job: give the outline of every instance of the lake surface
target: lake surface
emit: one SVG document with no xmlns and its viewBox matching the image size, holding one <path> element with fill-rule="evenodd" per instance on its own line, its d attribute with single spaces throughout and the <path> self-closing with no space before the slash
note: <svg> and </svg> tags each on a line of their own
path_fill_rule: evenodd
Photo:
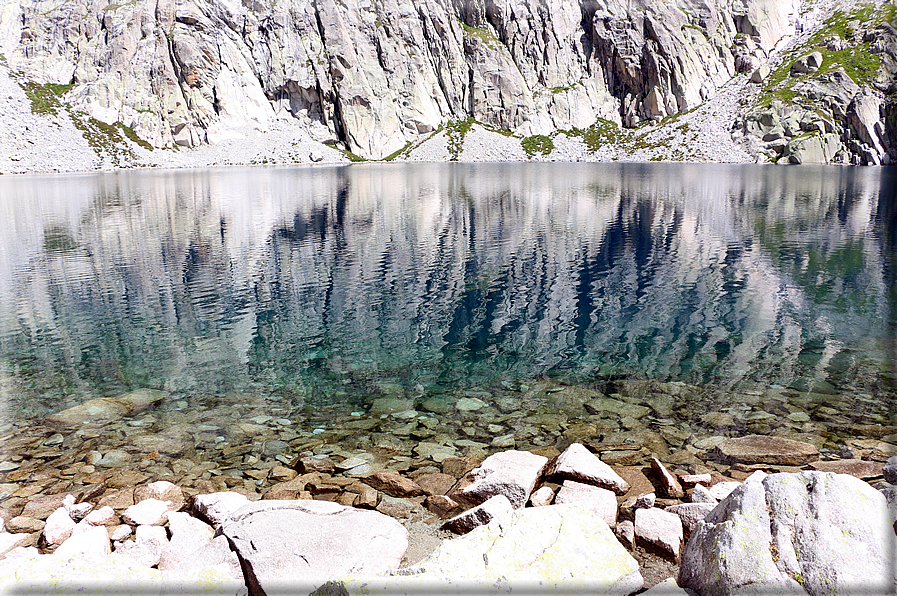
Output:
<svg viewBox="0 0 897 596">
<path fill-rule="evenodd" d="M 384 397 L 402 404 L 396 424 L 366 430 L 402 435 L 401 421 L 438 418 L 444 442 L 462 437 L 487 445 L 490 436 L 517 432 L 518 447 L 551 444 L 575 423 L 613 419 L 622 431 L 677 426 L 705 436 L 760 432 L 817 433 L 834 448 L 864 425 L 894 425 L 897 339 L 897 171 L 877 168 L 632 164 L 359 164 L 343 167 L 124 172 L 72 175 L 2 177 L 0 183 L 0 415 L 3 430 L 22 428 L 49 414 L 94 399 L 148 386 L 172 394 L 145 418 L 146 432 L 163 432 L 165 412 L 190 412 L 203 422 L 193 449 L 250 440 L 227 426 L 248 415 L 274 430 L 289 428 L 289 438 L 338 429 L 348 420 L 381 419 Z M 552 412 L 551 393 L 576 386 L 652 410 L 637 418 L 591 405 Z M 474 414 L 494 426 L 488 431 L 472 426 Z M 674 398 L 657 407 L 648 398 L 662 394 Z M 543 416 L 515 427 L 515 416 Z"/>
</svg>

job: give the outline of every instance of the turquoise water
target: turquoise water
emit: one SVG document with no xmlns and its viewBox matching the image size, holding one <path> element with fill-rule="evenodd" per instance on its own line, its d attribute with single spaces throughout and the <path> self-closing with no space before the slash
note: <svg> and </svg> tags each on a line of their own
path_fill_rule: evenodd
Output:
<svg viewBox="0 0 897 596">
<path fill-rule="evenodd" d="M 728 394 L 760 393 L 773 384 L 795 392 L 861 395 L 875 421 L 892 420 L 897 339 L 897 174 L 890 169 L 864 168 L 638 164 L 357 164 L 345 167 L 140 171 L 75 175 L 2 177 L 0 188 L 0 393 L 5 420 L 34 419 L 90 399 L 146 386 L 171 391 L 173 402 L 201 407 L 251 394 L 278 405 L 280 415 L 338 404 L 359 414 L 384 393 L 416 399 L 461 392 L 485 396 L 522 390 L 542 378 L 594 387 L 611 394 L 622 379 L 675 381 L 701 388 L 706 403 L 722 403 Z"/>
</svg>

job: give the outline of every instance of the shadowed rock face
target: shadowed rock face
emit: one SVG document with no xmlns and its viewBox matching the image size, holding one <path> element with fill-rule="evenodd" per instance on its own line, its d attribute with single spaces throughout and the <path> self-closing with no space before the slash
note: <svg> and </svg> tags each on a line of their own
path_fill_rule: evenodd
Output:
<svg viewBox="0 0 897 596">
<path fill-rule="evenodd" d="M 289 0 L 267 3 L 220 0 L 140 0 L 119 4 L 74 0 L 62 8 L 42 0 L 18 0 L 0 12 L 0 49 L 13 67 L 38 83 L 74 84 L 64 97 L 73 106 L 106 123 L 123 122 L 154 146 L 193 145 L 235 137 L 235 129 L 248 125 L 262 130 L 279 118 L 299 124 L 320 140 L 341 140 L 354 153 L 371 158 L 383 158 L 453 119 L 472 117 L 486 124 L 528 135 L 592 125 L 598 117 L 629 125 L 662 118 L 697 106 L 736 72 L 736 54 L 742 64 L 758 64 L 782 36 L 794 31 L 795 0 L 749 0 L 732 4 L 711 1 L 691 2 L 686 10 L 658 0 L 581 2 L 504 0 L 386 0 L 373 7 L 357 0 Z"/>
</svg>

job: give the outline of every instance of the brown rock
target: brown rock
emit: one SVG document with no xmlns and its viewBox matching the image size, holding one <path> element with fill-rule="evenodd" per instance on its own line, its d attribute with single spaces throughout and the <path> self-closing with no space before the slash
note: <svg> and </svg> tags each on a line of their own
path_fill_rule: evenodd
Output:
<svg viewBox="0 0 897 596">
<path fill-rule="evenodd" d="M 710 484 L 712 480 L 711 476 L 708 472 L 703 474 L 688 474 L 680 475 L 679 478 L 680 482 L 684 487 L 691 488 L 698 484 L 706 486 Z"/>
<path fill-rule="evenodd" d="M 334 463 L 328 459 L 324 458 L 308 457 L 303 457 L 297 462 L 296 467 L 297 473 L 304 474 L 315 472 L 319 472 L 327 474 L 333 473 L 335 469 Z"/>
<path fill-rule="evenodd" d="M 335 502 L 345 506 L 351 507 L 353 506 L 358 495 L 354 493 L 348 492 L 343 492 L 336 498 Z"/>
<path fill-rule="evenodd" d="M 363 478 L 365 483 L 386 494 L 395 497 L 411 497 L 425 494 L 424 491 L 417 483 L 391 471 L 382 471 Z"/>
<path fill-rule="evenodd" d="M 819 453 L 816 447 L 811 444 L 779 437 L 758 435 L 749 435 L 744 437 L 728 439 L 716 447 L 711 453 L 714 458 L 726 463 L 760 463 L 784 465 L 804 465 L 819 459 Z"/>
<path fill-rule="evenodd" d="M 442 473 L 431 473 L 418 476 L 415 481 L 424 491 L 427 495 L 442 495 L 447 494 L 450 489 L 456 484 L 457 480 L 454 476 Z"/>
<path fill-rule="evenodd" d="M 306 490 L 316 497 L 324 495 L 333 494 L 337 495 L 342 492 L 343 492 L 341 487 L 334 484 L 321 482 L 310 482 L 305 485 Z"/>
<path fill-rule="evenodd" d="M 444 495 L 434 495 L 426 498 L 423 504 L 426 509 L 439 516 L 443 517 L 454 511 L 460 507 L 459 503 L 458 503 L 449 497 Z"/>
<path fill-rule="evenodd" d="M 97 504 L 97 508 L 108 506 L 116 510 L 123 510 L 135 504 L 134 495 L 134 488 L 125 488 L 118 490 L 109 490 L 102 496 Z"/>
<path fill-rule="evenodd" d="M 41 532 L 45 525 L 44 521 L 32 517 L 22 516 L 18 516 L 4 522 L 6 531 L 13 533 L 26 533 Z"/>
<path fill-rule="evenodd" d="M 136 486 L 144 482 L 150 477 L 134 470 L 125 470 L 109 477 L 106 481 L 107 486 L 111 488 L 120 488 Z"/>
<path fill-rule="evenodd" d="M 266 492 L 262 497 L 263 500 L 293 500 L 297 499 L 298 493 L 300 491 L 294 490 L 286 490 L 280 489 L 276 490 L 272 489 Z"/>
<path fill-rule="evenodd" d="M 823 472 L 830 472 L 842 474 L 848 474 L 863 480 L 879 477 L 883 474 L 882 467 L 878 464 L 871 462 L 855 459 L 847 460 L 819 461 L 811 463 L 810 466 L 815 470 Z"/>
<path fill-rule="evenodd" d="M 449 475 L 459 479 L 482 463 L 478 458 L 470 457 L 450 457 L 442 461 L 442 472 Z"/>
<path fill-rule="evenodd" d="M 353 505 L 356 507 L 371 509 L 375 509 L 379 502 L 380 497 L 378 491 L 370 487 L 365 486 L 365 487 L 361 492 L 356 495 Z"/>
<path fill-rule="evenodd" d="M 666 495 L 673 498 L 681 498 L 685 496 L 684 490 L 674 475 L 670 473 L 662 463 L 657 458 L 651 458 L 651 466 L 658 478 L 661 487 L 661 491 Z"/>
</svg>

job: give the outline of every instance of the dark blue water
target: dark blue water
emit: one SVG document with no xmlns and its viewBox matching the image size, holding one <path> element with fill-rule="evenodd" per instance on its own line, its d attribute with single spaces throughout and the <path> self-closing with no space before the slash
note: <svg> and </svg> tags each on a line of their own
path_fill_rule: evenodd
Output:
<svg viewBox="0 0 897 596">
<path fill-rule="evenodd" d="M 284 411 L 338 403 L 360 411 L 384 391 L 417 399 L 465 390 L 516 390 L 544 377 L 613 392 L 616 384 L 633 378 L 680 382 L 699 388 L 714 404 L 734 393 L 761 392 L 773 384 L 795 392 L 864 396 L 865 411 L 880 421 L 892 416 L 897 339 L 897 174 L 888 169 L 865 168 L 618 164 L 360 165 L 339 168 L 235 169 L 3 177 L 0 182 L 0 390 L 6 419 L 31 419 L 91 399 L 142 387 L 162 388 L 193 404 L 213 403 L 223 395 L 255 395 L 284 405 Z"/>
</svg>

